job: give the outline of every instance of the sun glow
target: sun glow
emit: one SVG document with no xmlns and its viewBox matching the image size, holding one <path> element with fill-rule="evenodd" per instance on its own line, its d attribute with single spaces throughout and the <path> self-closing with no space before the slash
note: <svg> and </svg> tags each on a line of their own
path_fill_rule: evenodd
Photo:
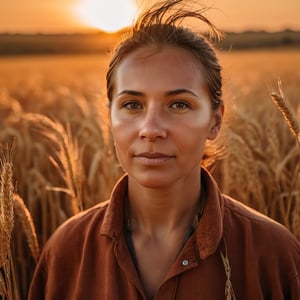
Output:
<svg viewBox="0 0 300 300">
<path fill-rule="evenodd" d="M 86 26 L 95 28 L 103 30 L 109 32 L 113 32 L 123 28 L 132 24 L 137 8 L 134 0 L 81 0 L 78 4 L 75 9 L 78 16 L 82 22 Z"/>
</svg>

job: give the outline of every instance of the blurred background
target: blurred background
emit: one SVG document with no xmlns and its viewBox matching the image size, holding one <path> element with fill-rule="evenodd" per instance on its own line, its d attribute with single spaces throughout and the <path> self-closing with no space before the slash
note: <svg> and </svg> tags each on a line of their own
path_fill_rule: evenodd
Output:
<svg viewBox="0 0 300 300">
<path fill-rule="evenodd" d="M 40 250 L 54 230 L 64 221 L 78 212 L 106 199 L 116 181 L 122 173 L 116 160 L 111 141 L 106 103 L 105 76 L 111 51 L 122 36 L 126 27 L 131 25 L 138 9 L 155 1 L 113 0 L 1 0 L 0 9 L 0 146 L 1 194 L 6 187 L 15 192 L 0 201 L 1 215 L 9 218 L 0 218 L 0 299 L 26 299 L 29 285 Z M 271 217 L 286 226 L 296 237 L 300 239 L 300 66 L 300 0 L 294 0 L 209 0 L 200 2 L 211 8 L 205 14 L 218 27 L 227 33 L 221 42 L 213 41 L 223 68 L 223 96 L 226 108 L 224 126 L 216 144 L 209 144 L 205 165 L 213 174 L 223 192 Z M 278 95 L 281 103 L 274 103 L 271 96 L 272 91 Z M 281 112 L 283 105 L 288 114 L 284 117 Z M 188 26 L 203 28 L 194 22 Z M 8 148 L 12 140 L 14 145 L 12 151 Z M 2 228 L 11 228 L 11 232 L 4 232 Z M 5 157 L 10 161 L 8 166 Z"/>
<path fill-rule="evenodd" d="M 113 0 L 109 1 L 99 0 L 54 0 L 50 1 L 30 0 L 1 0 L 1 11 L 0 32 L 25 33 L 58 33 L 65 32 L 72 33 L 80 31 L 90 31 L 93 27 L 101 30 L 114 31 L 131 24 L 133 18 L 136 10 L 141 6 L 158 1 L 134 0 Z M 279 0 L 268 0 L 264 1 L 254 0 L 229 0 L 225 1 L 219 0 L 203 0 L 202 3 L 213 8 L 209 14 L 216 24 L 222 29 L 226 31 L 234 31 L 255 30 L 278 31 L 287 29 L 300 30 L 300 21 L 299 17 L 300 5 L 298 0 L 281 1 Z"/>
</svg>

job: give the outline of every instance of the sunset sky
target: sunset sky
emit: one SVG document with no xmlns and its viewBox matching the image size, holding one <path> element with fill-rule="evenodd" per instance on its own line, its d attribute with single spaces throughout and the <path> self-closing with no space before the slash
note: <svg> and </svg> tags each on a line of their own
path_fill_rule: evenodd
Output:
<svg viewBox="0 0 300 300">
<path fill-rule="evenodd" d="M 114 31 L 131 24 L 136 8 L 136 1 L 140 2 L 144 0 L 1 0 L 0 11 L 0 32 L 41 32 L 45 33 L 52 32 L 73 32 L 84 31 L 90 28 L 96 28 L 109 31 Z M 261 29 L 271 31 L 275 31 L 288 28 L 300 30 L 300 0 L 204 0 L 202 2 L 215 7 L 209 14 L 209 16 L 217 26 L 224 30 L 239 31 L 251 29 L 254 30 Z"/>
</svg>

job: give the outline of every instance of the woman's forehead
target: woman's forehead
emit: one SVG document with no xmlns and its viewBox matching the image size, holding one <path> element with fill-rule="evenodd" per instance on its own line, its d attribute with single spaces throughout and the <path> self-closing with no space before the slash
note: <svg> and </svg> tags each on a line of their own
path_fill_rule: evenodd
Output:
<svg viewBox="0 0 300 300">
<path fill-rule="evenodd" d="M 164 56 L 181 57 L 188 60 L 194 61 L 194 63 L 196 63 L 196 59 L 191 51 L 189 51 L 186 49 L 179 47 L 168 45 L 160 45 L 152 44 L 154 45 L 149 45 L 142 47 L 139 48 L 133 51 L 126 56 L 125 56 L 123 60 L 125 60 L 128 58 L 134 59 L 136 60 L 141 59 L 145 59 L 154 57 L 159 56 Z"/>
<path fill-rule="evenodd" d="M 168 71 L 172 71 L 177 73 L 179 70 L 183 72 L 203 73 L 204 69 L 200 62 L 195 58 L 194 54 L 187 50 L 179 47 L 173 47 L 169 46 L 159 47 L 152 46 L 150 47 L 146 47 L 140 48 L 136 50 L 124 57 L 117 68 L 117 73 L 126 73 L 126 77 L 133 70 L 142 72 L 146 72 L 150 70 L 155 70 L 158 72 L 162 72 L 167 69 Z M 147 75 L 146 73 L 143 75 Z"/>
<path fill-rule="evenodd" d="M 203 70 L 192 54 L 181 48 L 168 47 L 158 50 L 156 47 L 156 51 L 148 48 L 139 49 L 126 57 L 117 68 L 115 75 L 115 90 L 117 93 L 124 89 L 137 90 L 154 90 L 161 91 L 179 89 L 185 88 L 193 90 L 203 88 L 204 84 L 206 87 L 206 81 L 203 74 Z"/>
</svg>

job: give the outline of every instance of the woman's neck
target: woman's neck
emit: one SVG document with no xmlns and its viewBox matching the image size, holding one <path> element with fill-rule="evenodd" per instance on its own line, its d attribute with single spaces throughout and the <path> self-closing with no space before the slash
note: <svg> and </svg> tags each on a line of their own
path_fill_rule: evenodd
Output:
<svg viewBox="0 0 300 300">
<path fill-rule="evenodd" d="M 150 237 L 158 239 L 175 231 L 181 230 L 183 231 L 188 230 L 193 223 L 201 205 L 200 200 L 201 185 L 200 184 L 200 178 L 189 184 L 174 184 L 171 188 L 165 189 L 151 189 L 139 185 L 129 177 L 128 208 L 128 217 L 132 232 L 133 231 L 144 232 Z"/>
</svg>

